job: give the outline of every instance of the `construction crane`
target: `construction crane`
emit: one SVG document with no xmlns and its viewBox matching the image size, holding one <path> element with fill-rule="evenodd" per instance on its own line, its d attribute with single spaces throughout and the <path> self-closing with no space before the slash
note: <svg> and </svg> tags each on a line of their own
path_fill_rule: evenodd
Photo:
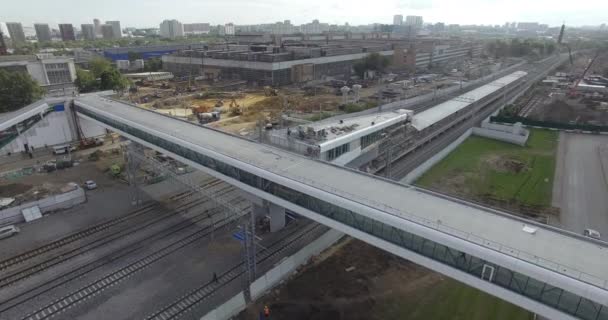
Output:
<svg viewBox="0 0 608 320">
<path fill-rule="evenodd" d="M 577 88 L 579 84 L 584 78 L 587 73 L 590 69 L 593 64 L 598 57 L 600 52 L 598 50 L 593 58 L 589 60 L 589 62 L 584 70 L 582 74 L 576 81 L 571 89 L 570 88 L 569 95 L 571 97 L 576 97 L 577 95 Z"/>
<path fill-rule="evenodd" d="M 569 55 L 570 64 L 573 65 L 573 58 L 571 50 L 571 48 L 567 43 L 563 43 L 563 39 L 565 30 L 565 24 L 562 24 L 562 25 L 558 39 L 558 46 L 563 46 L 567 48 Z"/>
</svg>

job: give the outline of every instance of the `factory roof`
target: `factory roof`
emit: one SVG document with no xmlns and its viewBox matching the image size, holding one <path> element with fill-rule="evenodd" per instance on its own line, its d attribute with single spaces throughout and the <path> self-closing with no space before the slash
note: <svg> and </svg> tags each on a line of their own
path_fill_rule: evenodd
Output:
<svg viewBox="0 0 608 320">
<path fill-rule="evenodd" d="M 429 109 L 419 113 L 413 116 L 412 123 L 413 127 L 420 131 L 465 108 L 475 102 L 489 95 L 494 93 L 502 88 L 506 85 L 512 83 L 528 74 L 523 71 L 516 71 L 516 72 L 489 83 L 476 89 L 454 98 Z"/>
</svg>

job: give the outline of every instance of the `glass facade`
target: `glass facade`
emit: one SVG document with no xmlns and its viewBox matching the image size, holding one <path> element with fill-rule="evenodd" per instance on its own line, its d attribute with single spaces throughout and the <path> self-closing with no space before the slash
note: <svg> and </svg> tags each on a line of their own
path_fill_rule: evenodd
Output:
<svg viewBox="0 0 608 320">
<path fill-rule="evenodd" d="M 206 156 L 182 146 L 91 112 L 85 109 L 77 107 L 77 111 L 125 132 L 229 177 L 329 218 L 381 239 L 439 262 L 466 273 L 490 282 L 500 287 L 511 291 L 576 317 L 587 320 L 608 320 L 608 307 L 514 271 L 427 239 L 367 217 L 311 196 L 264 179 L 253 174 Z"/>
<path fill-rule="evenodd" d="M 343 154 L 349 151 L 350 147 L 349 143 L 347 143 L 327 151 L 327 161 L 331 161 L 339 157 Z"/>
</svg>

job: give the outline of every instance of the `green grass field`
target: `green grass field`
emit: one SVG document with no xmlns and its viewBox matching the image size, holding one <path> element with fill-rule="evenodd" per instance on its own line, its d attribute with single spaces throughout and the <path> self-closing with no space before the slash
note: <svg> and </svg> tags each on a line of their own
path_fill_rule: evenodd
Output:
<svg viewBox="0 0 608 320">
<path fill-rule="evenodd" d="M 440 162 L 416 181 L 416 185 L 462 196 L 470 196 L 474 198 L 493 198 L 499 200 L 514 201 L 521 204 L 534 206 L 549 207 L 551 202 L 557 140 L 557 132 L 533 129 L 526 147 L 522 147 L 490 139 L 472 136 Z"/>
<path fill-rule="evenodd" d="M 529 320 L 533 318 L 531 313 L 519 307 L 446 277 L 443 281 L 422 293 L 414 295 L 409 294 L 405 296 L 395 295 L 379 300 L 374 308 L 375 319 L 397 319 L 420 320 L 434 319 L 449 320 Z"/>
</svg>

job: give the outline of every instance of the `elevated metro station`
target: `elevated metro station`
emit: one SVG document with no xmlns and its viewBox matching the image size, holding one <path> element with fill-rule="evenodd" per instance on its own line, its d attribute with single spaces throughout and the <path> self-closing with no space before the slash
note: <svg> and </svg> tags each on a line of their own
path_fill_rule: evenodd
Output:
<svg viewBox="0 0 608 320">
<path fill-rule="evenodd" d="M 552 319 L 608 319 L 608 247 L 606 243 L 512 216 L 508 214 L 394 182 L 266 145 L 179 120 L 100 96 L 86 96 L 74 98 L 74 107 L 78 115 L 148 147 L 164 153 L 227 182 L 258 198 L 307 217 L 407 259 Z"/>
</svg>

